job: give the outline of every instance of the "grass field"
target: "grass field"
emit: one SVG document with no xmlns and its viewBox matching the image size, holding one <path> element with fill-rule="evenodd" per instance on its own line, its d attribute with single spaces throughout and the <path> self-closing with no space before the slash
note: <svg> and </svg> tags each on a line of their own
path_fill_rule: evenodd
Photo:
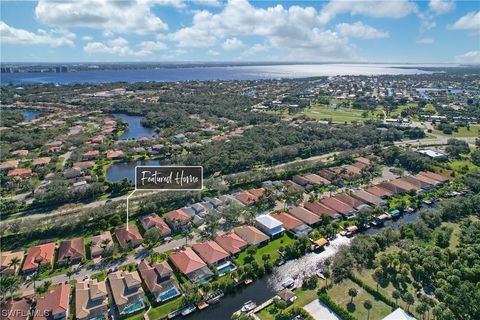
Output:
<svg viewBox="0 0 480 320">
<path fill-rule="evenodd" d="M 438 130 L 433 130 L 433 133 L 439 135 L 453 137 L 478 137 L 479 135 L 480 125 L 471 125 L 469 130 L 467 130 L 467 127 L 460 127 L 458 128 L 458 132 L 454 132 L 450 135 L 444 133 Z"/>
<path fill-rule="evenodd" d="M 178 309 L 182 306 L 183 301 L 183 297 L 180 296 L 168 302 L 162 304 L 156 307 L 152 307 L 147 313 L 151 320 L 152 319 L 162 319 L 166 317 L 169 313 Z"/>
<path fill-rule="evenodd" d="M 368 319 L 368 313 L 363 304 L 365 300 L 371 300 L 373 308 L 370 311 L 370 320 L 381 320 L 392 311 L 390 306 L 379 300 L 375 300 L 375 298 L 355 283 L 348 279 L 340 283 L 335 285 L 328 291 L 328 295 L 339 305 L 350 312 L 357 319 Z M 357 296 L 353 299 L 353 303 L 350 304 L 351 298 L 348 294 L 349 288 L 355 288 L 358 292 Z"/>
<path fill-rule="evenodd" d="M 340 123 L 356 121 L 362 122 L 368 119 L 374 118 L 370 112 L 367 118 L 362 117 L 363 110 L 359 110 L 348 108 L 336 108 L 318 104 L 316 104 L 304 110 L 305 115 L 315 120 L 332 120 L 332 122 Z M 373 114 L 375 115 L 381 113 L 377 111 Z"/>
<path fill-rule="evenodd" d="M 278 250 L 280 246 L 284 246 L 294 241 L 295 240 L 291 238 L 285 234 L 284 235 L 270 242 L 266 245 L 257 249 L 257 251 L 254 256 L 257 262 L 261 262 L 263 254 L 270 254 L 270 261 L 275 261 L 280 255 Z M 245 264 L 245 258 L 247 255 L 247 250 L 244 250 L 239 256 L 236 260 L 237 264 L 241 265 Z"/>
</svg>

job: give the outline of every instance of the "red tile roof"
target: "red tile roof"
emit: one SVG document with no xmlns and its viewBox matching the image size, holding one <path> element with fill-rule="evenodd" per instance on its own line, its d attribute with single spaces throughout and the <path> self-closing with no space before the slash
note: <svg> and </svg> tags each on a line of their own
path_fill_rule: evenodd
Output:
<svg viewBox="0 0 480 320">
<path fill-rule="evenodd" d="M 139 271 L 147 287 L 151 293 L 154 293 L 163 291 L 163 287 L 161 283 L 163 281 L 170 277 L 172 273 L 172 269 L 171 268 L 166 261 L 160 263 L 154 262 L 150 264 L 144 259 L 138 266 Z"/>
<path fill-rule="evenodd" d="M 191 217 L 181 209 L 177 209 L 169 212 L 165 214 L 165 218 L 170 221 L 178 220 L 181 221 L 187 221 L 187 222 L 191 220 Z"/>
<path fill-rule="evenodd" d="M 85 257 L 85 250 L 84 245 L 83 238 L 79 237 L 69 240 L 65 240 L 61 242 L 58 251 L 58 260 L 60 261 L 70 258 L 71 261 L 81 259 Z"/>
<path fill-rule="evenodd" d="M 282 222 L 285 228 L 290 230 L 298 227 L 304 224 L 302 221 L 291 215 L 285 212 L 279 212 L 271 215 L 273 217 L 279 221 Z"/>
<path fill-rule="evenodd" d="M 434 180 L 441 182 L 445 182 L 449 180 L 449 178 L 445 176 L 438 174 L 437 174 L 433 172 L 428 171 L 426 172 L 420 172 L 419 174 L 427 177 Z"/>
<path fill-rule="evenodd" d="M 126 245 L 131 242 L 135 243 L 137 242 L 141 242 L 143 239 L 139 232 L 138 228 L 134 225 L 129 225 L 128 232 L 125 226 L 120 227 L 116 229 L 115 230 L 115 234 L 119 242 L 122 247 Z"/>
<path fill-rule="evenodd" d="M 171 233 L 171 230 L 165 222 L 156 214 L 151 214 L 141 219 L 141 223 L 143 228 L 146 230 L 151 229 L 149 228 L 155 227 L 159 229 L 162 235 L 167 235 Z"/>
<path fill-rule="evenodd" d="M 248 192 L 249 193 L 253 195 L 258 198 L 259 198 L 264 195 L 265 191 L 265 189 L 263 188 L 258 188 L 256 189 L 249 189 Z"/>
<path fill-rule="evenodd" d="M 262 232 L 256 228 L 252 226 L 251 226 L 246 225 L 235 228 L 234 231 L 237 235 L 249 244 L 254 245 L 256 245 L 269 240 L 270 238 Z"/>
<path fill-rule="evenodd" d="M 31 306 L 32 300 L 25 298 L 23 298 L 18 300 L 14 300 L 8 299 L 5 303 L 0 306 L 2 311 L 1 318 L 3 320 L 27 320 L 29 317 L 29 313 Z"/>
<path fill-rule="evenodd" d="M 351 206 L 331 197 L 325 197 L 327 198 L 323 198 L 320 202 L 326 206 L 329 207 L 342 214 L 346 214 L 350 212 L 355 211 L 354 210 Z"/>
<path fill-rule="evenodd" d="M 16 169 L 15 169 L 8 171 L 7 176 L 22 177 L 20 178 L 27 177 L 33 176 L 32 175 L 32 170 L 28 168 L 18 168 Z"/>
<path fill-rule="evenodd" d="M 61 284 L 46 294 L 43 298 L 39 298 L 37 301 L 36 310 L 34 320 L 48 320 L 52 319 L 57 315 L 61 313 L 66 313 L 69 307 L 70 289 L 70 284 Z M 49 316 L 42 316 L 47 315 Z"/>
<path fill-rule="evenodd" d="M 257 197 L 253 195 L 248 192 L 240 192 L 240 193 L 236 195 L 236 199 L 245 205 L 250 205 L 258 201 L 258 197 Z"/>
<path fill-rule="evenodd" d="M 318 223 L 320 220 L 319 216 L 304 208 L 295 206 L 291 206 L 293 207 L 289 208 L 289 212 L 290 214 L 306 223 L 306 224 L 311 225 Z"/>
<path fill-rule="evenodd" d="M 208 240 L 201 243 L 193 244 L 192 249 L 208 264 L 212 264 L 222 260 L 230 256 L 219 244 L 212 240 Z"/>
<path fill-rule="evenodd" d="M 354 198 L 349 195 L 345 193 L 340 193 L 342 194 L 338 194 L 333 197 L 334 198 L 338 200 L 351 206 L 352 207 L 356 207 L 361 205 L 365 203 L 363 202 L 358 199 Z"/>
<path fill-rule="evenodd" d="M 330 216 L 334 216 L 338 214 L 337 211 L 321 203 L 317 202 L 304 202 L 304 208 L 308 209 L 310 211 L 319 216 L 326 215 Z"/>
<path fill-rule="evenodd" d="M 234 232 L 230 232 L 222 235 L 216 236 L 215 241 L 227 251 L 233 254 L 239 253 L 242 250 L 247 246 L 247 242 L 246 242 L 236 234 Z"/>
<path fill-rule="evenodd" d="M 189 247 L 184 248 L 170 254 L 169 257 L 170 260 L 180 272 L 186 275 L 190 273 L 200 269 L 206 266 L 205 262 Z"/>
<path fill-rule="evenodd" d="M 388 197 L 393 195 L 393 191 L 392 193 L 390 190 L 382 188 L 378 186 L 374 186 L 367 189 L 365 190 L 368 192 L 376 196 L 381 197 Z"/>
<path fill-rule="evenodd" d="M 41 165 L 50 163 L 51 159 L 50 157 L 42 157 L 38 158 L 32 160 L 32 165 Z"/>
<path fill-rule="evenodd" d="M 23 271 L 32 271 L 37 268 L 39 264 L 49 264 L 52 262 L 55 250 L 55 242 L 38 245 L 33 247 L 29 250 L 26 258 L 22 268 Z"/>
<path fill-rule="evenodd" d="M 119 158 L 124 156 L 124 154 L 122 150 L 108 150 L 106 154 L 106 157 L 110 159 Z"/>
</svg>

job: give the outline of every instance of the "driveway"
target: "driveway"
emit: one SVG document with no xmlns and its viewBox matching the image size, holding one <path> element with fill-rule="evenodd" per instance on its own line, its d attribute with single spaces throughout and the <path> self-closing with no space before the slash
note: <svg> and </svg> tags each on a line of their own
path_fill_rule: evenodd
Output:
<svg viewBox="0 0 480 320">
<path fill-rule="evenodd" d="M 339 317 L 324 304 L 319 299 L 315 300 L 303 307 L 305 310 L 317 320 L 341 320 L 341 318 Z"/>
</svg>

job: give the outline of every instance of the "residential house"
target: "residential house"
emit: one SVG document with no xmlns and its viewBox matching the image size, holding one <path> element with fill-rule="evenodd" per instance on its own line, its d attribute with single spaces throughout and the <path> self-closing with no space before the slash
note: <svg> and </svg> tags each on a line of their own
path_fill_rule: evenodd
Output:
<svg viewBox="0 0 480 320">
<path fill-rule="evenodd" d="M 259 199 L 264 196 L 265 192 L 265 189 L 263 188 L 251 188 L 253 189 L 249 189 L 248 192 L 249 193 L 253 195 Z"/>
<path fill-rule="evenodd" d="M 65 170 L 64 174 L 64 178 L 66 179 L 70 179 L 78 177 L 82 175 L 82 171 L 81 168 L 77 167 L 72 167 L 72 168 Z"/>
<path fill-rule="evenodd" d="M 318 175 L 314 174 L 308 174 L 302 177 L 307 180 L 310 184 L 315 185 L 330 185 L 331 183 L 330 181 Z"/>
<path fill-rule="evenodd" d="M 203 283 L 207 281 L 213 277 L 213 274 L 204 261 L 189 247 L 184 247 L 174 252 L 169 255 L 169 259 L 178 271 L 184 275 L 194 283 Z"/>
<path fill-rule="evenodd" d="M 165 214 L 165 219 L 169 226 L 175 231 L 179 231 L 187 229 L 192 218 L 182 210 L 181 209 L 177 209 L 169 212 Z"/>
<path fill-rule="evenodd" d="M 108 280 L 113 298 L 113 301 L 117 309 L 120 316 L 124 316 L 144 309 L 145 307 L 144 299 L 145 299 L 140 276 L 136 271 L 131 272 L 123 271 L 119 271 L 108 274 Z"/>
<path fill-rule="evenodd" d="M 326 198 L 321 199 L 320 203 L 336 211 L 341 214 L 345 217 L 350 217 L 354 216 L 355 212 L 355 209 L 349 205 L 342 202 L 334 198 L 330 197 L 326 197 Z"/>
<path fill-rule="evenodd" d="M 286 302 L 288 305 L 293 303 L 297 298 L 297 297 L 290 289 L 286 288 L 277 293 L 278 297 L 282 300 Z"/>
<path fill-rule="evenodd" d="M 323 169 L 318 172 L 318 175 L 330 181 L 333 181 L 337 179 L 338 175 L 337 173 L 329 169 Z"/>
<path fill-rule="evenodd" d="M 92 258 L 95 258 L 100 256 L 107 250 L 112 247 L 113 247 L 113 240 L 110 231 L 105 231 L 97 235 L 92 237 L 91 239 L 91 243 L 90 250 Z"/>
<path fill-rule="evenodd" d="M 109 159 L 119 159 L 125 156 L 122 150 L 108 150 L 106 153 L 106 157 Z"/>
<path fill-rule="evenodd" d="M 415 179 L 414 177 L 410 176 L 406 176 L 404 177 L 399 179 L 399 180 L 410 184 L 416 186 L 414 187 L 419 188 L 416 190 L 424 189 L 424 190 L 428 189 L 433 186 L 432 185 L 423 181 Z"/>
<path fill-rule="evenodd" d="M 438 174 L 437 174 L 433 172 L 428 171 L 426 172 L 420 172 L 419 174 L 423 176 L 425 176 L 429 178 L 437 181 L 441 184 L 442 184 L 449 181 L 449 178 L 445 176 Z"/>
<path fill-rule="evenodd" d="M 8 299 L 0 305 L 1 313 L 1 320 L 28 320 L 32 312 L 32 299 L 24 297 L 19 299 Z"/>
<path fill-rule="evenodd" d="M 250 245 L 259 246 L 263 245 L 263 244 L 267 243 L 270 238 L 265 234 L 256 228 L 252 226 L 244 225 L 245 226 L 240 226 L 234 229 L 235 234 L 236 234 L 246 242 Z"/>
<path fill-rule="evenodd" d="M 141 224 L 144 229 L 144 230 L 148 230 L 152 228 L 157 228 L 162 236 L 167 236 L 171 234 L 171 230 L 167 223 L 156 214 L 152 212 L 152 214 L 146 216 L 141 219 Z"/>
<path fill-rule="evenodd" d="M 292 181 L 297 184 L 303 187 L 305 187 L 310 184 L 310 181 L 299 175 L 295 175 L 292 177 Z"/>
<path fill-rule="evenodd" d="M 383 206 L 386 202 L 379 197 L 368 192 L 364 190 L 357 190 L 352 193 L 351 196 L 373 206 Z"/>
<path fill-rule="evenodd" d="M 33 174 L 32 170 L 28 168 L 17 168 L 9 171 L 8 171 L 7 175 L 8 177 L 12 177 L 20 179 L 27 178 L 31 177 Z"/>
<path fill-rule="evenodd" d="M 319 216 L 328 216 L 333 219 L 339 219 L 343 217 L 335 210 L 319 202 L 303 202 L 303 207 L 308 210 Z"/>
<path fill-rule="evenodd" d="M 293 206 L 288 209 L 289 213 L 293 216 L 310 226 L 314 225 L 320 222 L 320 217 L 312 212 L 304 208 L 295 206 Z"/>
<path fill-rule="evenodd" d="M 73 165 L 73 167 L 77 167 L 83 170 L 91 168 L 95 166 L 95 162 L 91 161 L 83 161 L 79 162 L 75 162 Z"/>
<path fill-rule="evenodd" d="M 51 160 L 51 158 L 49 157 L 41 157 L 32 160 L 32 166 L 36 166 L 49 164 Z"/>
<path fill-rule="evenodd" d="M 407 192 L 412 191 L 416 191 L 420 190 L 420 187 L 416 185 L 412 184 L 401 178 L 396 179 L 389 181 L 396 186 L 407 190 Z"/>
<path fill-rule="evenodd" d="M 434 186 L 436 186 L 440 184 L 440 182 L 436 180 L 430 178 L 426 176 L 419 174 L 413 176 L 411 177 L 422 182 L 428 184 L 433 187 Z"/>
<path fill-rule="evenodd" d="M 128 226 L 128 231 L 126 227 L 127 226 L 121 226 L 115 229 L 115 234 L 117 239 L 119 243 L 122 248 L 126 248 L 128 246 L 132 246 L 130 247 L 134 248 L 138 247 L 143 241 L 143 238 L 140 233 L 138 229 L 134 224 Z"/>
<path fill-rule="evenodd" d="M 416 320 L 416 318 L 412 316 L 401 308 L 399 307 L 389 314 L 382 319 L 383 320 Z"/>
<path fill-rule="evenodd" d="M 203 198 L 204 201 L 210 203 L 213 207 L 213 208 L 217 209 L 222 205 L 222 201 L 216 198 L 204 197 L 206 198 Z"/>
<path fill-rule="evenodd" d="M 42 297 L 38 298 L 36 303 L 36 307 L 33 319 L 36 320 L 54 320 L 67 319 L 69 315 L 69 307 L 71 286 L 68 284 L 64 284 L 62 283 L 56 287 L 52 290 L 48 292 Z"/>
<path fill-rule="evenodd" d="M 20 267 L 25 255 L 24 251 L 15 251 L 17 252 L 9 251 L 3 251 L 1 252 L 0 253 L 0 275 L 11 275 L 16 274 Z M 11 264 L 12 260 L 16 260 L 20 261 L 18 265 L 13 265 Z"/>
<path fill-rule="evenodd" d="M 196 243 L 192 245 L 192 249 L 201 257 L 203 261 L 210 265 L 218 265 L 225 261 L 229 258 L 229 253 L 222 248 L 219 244 L 212 240 L 208 240 L 200 243 Z"/>
<path fill-rule="evenodd" d="M 84 160 L 93 160 L 98 158 L 99 156 L 99 151 L 97 150 L 91 150 L 83 153 L 82 158 Z"/>
<path fill-rule="evenodd" d="M 14 169 L 18 167 L 19 161 L 17 160 L 7 160 L 9 161 L 2 162 L 0 165 L 0 170 Z"/>
<path fill-rule="evenodd" d="M 105 281 L 98 282 L 96 278 L 87 280 L 77 282 L 75 286 L 75 316 L 77 320 L 89 320 L 93 319 L 98 320 L 108 320 L 108 299 L 106 283 Z"/>
<path fill-rule="evenodd" d="M 138 266 L 139 272 L 147 288 L 157 303 L 166 301 L 175 297 L 181 294 L 181 292 L 178 286 L 172 276 L 174 272 L 166 261 L 160 263 L 156 262 L 149 263 L 144 259 Z"/>
<path fill-rule="evenodd" d="M 60 263 L 64 262 L 71 263 L 81 262 L 80 261 L 85 258 L 85 251 L 83 238 L 79 237 L 73 239 L 61 241 L 58 251 L 58 262 Z"/>
<path fill-rule="evenodd" d="M 308 233 L 313 229 L 308 226 L 302 221 L 291 215 L 285 212 L 279 212 L 271 215 L 273 217 L 282 223 L 284 227 L 292 232 L 293 232 L 296 237 L 306 236 L 309 234 Z"/>
<path fill-rule="evenodd" d="M 11 155 L 17 157 L 17 156 L 20 157 L 26 157 L 29 153 L 29 151 L 25 149 L 20 149 L 22 150 L 18 150 L 11 152 Z"/>
<path fill-rule="evenodd" d="M 364 203 L 364 202 L 345 193 L 341 193 L 336 195 L 332 198 L 334 198 L 342 202 L 347 204 L 355 209 L 360 210 L 364 208 L 368 208 L 369 206 Z"/>
<path fill-rule="evenodd" d="M 22 272 L 27 273 L 36 271 L 39 266 L 44 264 L 51 265 L 53 261 L 55 250 L 55 242 L 47 243 L 35 246 L 29 249 L 22 268 Z"/>
<path fill-rule="evenodd" d="M 386 181 L 382 182 L 377 186 L 383 189 L 389 190 L 393 195 L 399 194 L 403 194 L 409 191 L 408 187 L 399 185 L 400 184 L 392 183 L 393 179 L 392 181 Z"/>
<path fill-rule="evenodd" d="M 282 234 L 285 230 L 282 223 L 271 216 L 269 215 L 260 215 L 255 218 L 255 223 L 258 228 L 271 237 L 275 237 Z"/>
<path fill-rule="evenodd" d="M 394 193 L 391 191 L 387 189 L 385 189 L 379 186 L 374 186 L 367 189 L 366 190 L 367 192 L 372 194 L 383 199 L 387 198 L 388 197 L 393 196 Z"/>
<path fill-rule="evenodd" d="M 247 192 L 244 191 L 239 193 L 234 197 L 244 205 L 249 206 L 247 205 L 252 205 L 258 201 L 258 197 L 257 197 Z"/>
<path fill-rule="evenodd" d="M 244 249 L 246 248 L 247 244 L 247 242 L 246 242 L 235 233 L 233 231 L 217 236 L 216 235 L 215 241 L 224 249 L 228 252 L 233 255 L 235 255 L 239 253 Z"/>
</svg>

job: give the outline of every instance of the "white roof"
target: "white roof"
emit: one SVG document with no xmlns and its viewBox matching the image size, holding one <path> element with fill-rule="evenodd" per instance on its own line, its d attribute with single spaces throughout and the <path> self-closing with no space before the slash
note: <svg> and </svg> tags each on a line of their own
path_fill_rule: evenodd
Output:
<svg viewBox="0 0 480 320">
<path fill-rule="evenodd" d="M 417 320 L 412 316 L 410 315 L 401 308 L 397 308 L 397 309 L 382 319 L 383 320 Z"/>
<path fill-rule="evenodd" d="M 283 226 L 283 223 L 278 220 L 274 218 L 269 215 L 261 215 L 255 218 L 255 220 L 259 223 L 263 225 L 269 229 L 273 229 L 280 226 Z"/>
</svg>

